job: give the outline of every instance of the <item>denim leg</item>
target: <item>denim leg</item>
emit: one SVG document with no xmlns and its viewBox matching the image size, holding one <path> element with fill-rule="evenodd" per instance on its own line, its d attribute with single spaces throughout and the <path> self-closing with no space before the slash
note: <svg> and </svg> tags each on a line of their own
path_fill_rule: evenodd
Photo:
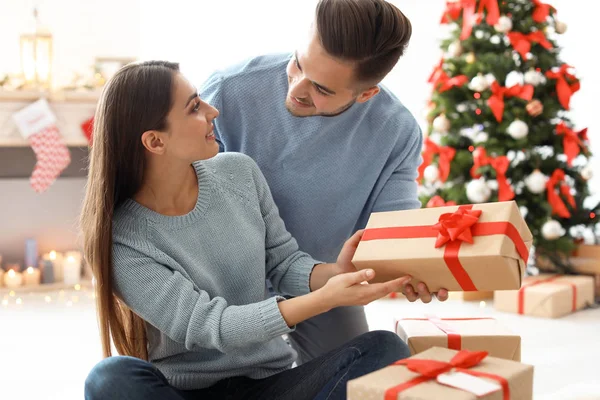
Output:
<svg viewBox="0 0 600 400">
<path fill-rule="evenodd" d="M 268 378 L 257 381 L 251 385 L 240 399 L 258 399 L 307 400 L 311 399 L 346 400 L 346 385 L 347 381 L 380 369 L 391 364 L 396 361 L 410 356 L 409 348 L 395 333 L 384 331 L 372 331 L 364 334 L 347 343 L 339 348 L 300 366 L 283 372 Z"/>
<path fill-rule="evenodd" d="M 152 400 L 156 399 L 171 400 L 184 400 L 178 390 L 171 386 L 161 372 L 150 363 L 137 358 L 125 356 L 113 356 L 100 361 L 90 372 L 85 382 L 85 400 L 104 400 L 108 399 L 119 400 Z"/>
<path fill-rule="evenodd" d="M 363 334 L 369 331 L 363 306 L 353 306 L 351 307 L 341 307 L 335 308 L 328 312 L 318 315 L 300 323 L 296 327 L 295 331 L 288 334 L 292 347 L 297 351 L 298 355 L 297 364 L 300 365 L 318 357 L 324 355 Z"/>
</svg>

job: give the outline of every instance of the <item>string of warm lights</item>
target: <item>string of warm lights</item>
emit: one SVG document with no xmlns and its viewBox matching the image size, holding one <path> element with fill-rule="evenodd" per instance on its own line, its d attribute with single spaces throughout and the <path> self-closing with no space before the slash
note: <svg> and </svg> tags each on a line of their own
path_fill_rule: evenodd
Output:
<svg viewBox="0 0 600 400">
<path fill-rule="evenodd" d="M 23 306 L 32 304 L 38 307 L 42 304 L 61 304 L 70 307 L 84 300 L 94 300 L 96 297 L 93 287 L 82 286 L 81 284 L 76 284 L 63 289 L 47 291 L 38 291 L 38 292 L 22 290 L 12 290 L 2 296 L 1 308 L 5 309 L 10 308 L 22 308 Z"/>
</svg>

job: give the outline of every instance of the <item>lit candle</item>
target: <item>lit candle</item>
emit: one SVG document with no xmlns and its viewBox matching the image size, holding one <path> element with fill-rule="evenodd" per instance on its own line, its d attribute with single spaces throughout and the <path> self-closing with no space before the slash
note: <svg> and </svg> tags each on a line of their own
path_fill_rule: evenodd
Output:
<svg viewBox="0 0 600 400">
<path fill-rule="evenodd" d="M 54 283 L 55 281 L 54 270 L 54 266 L 51 260 L 47 259 L 42 259 L 40 262 L 40 267 L 42 274 L 41 279 L 41 283 L 44 284 Z"/>
<path fill-rule="evenodd" d="M 40 284 L 41 272 L 38 268 L 34 268 L 30 266 L 29 266 L 25 272 L 26 273 L 23 273 L 24 286 L 36 286 Z"/>
<path fill-rule="evenodd" d="M 63 282 L 63 263 L 64 259 L 63 254 L 53 250 L 43 256 L 43 261 L 51 261 L 52 265 L 53 275 L 53 282 Z"/>
<path fill-rule="evenodd" d="M 67 284 L 72 285 L 76 284 L 80 282 L 81 274 L 81 254 L 78 252 L 69 252 L 63 263 L 63 281 Z"/>
<path fill-rule="evenodd" d="M 23 282 L 23 277 L 21 273 L 11 269 L 4 276 L 4 283 L 7 288 L 16 288 L 21 286 Z"/>
<path fill-rule="evenodd" d="M 25 266 L 30 266 L 37 265 L 38 253 L 37 245 L 37 241 L 34 239 L 27 239 L 25 243 Z"/>
</svg>

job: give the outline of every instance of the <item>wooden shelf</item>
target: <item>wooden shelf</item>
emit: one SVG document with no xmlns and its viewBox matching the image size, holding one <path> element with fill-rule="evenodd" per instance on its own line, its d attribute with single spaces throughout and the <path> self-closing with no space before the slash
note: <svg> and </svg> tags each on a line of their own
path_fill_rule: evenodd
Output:
<svg viewBox="0 0 600 400">
<path fill-rule="evenodd" d="M 96 103 L 99 99 L 101 90 L 87 91 L 64 90 L 60 91 L 52 91 L 18 90 L 12 91 L 0 89 L 0 102 L 17 102 L 34 101 L 45 97 L 48 101 L 56 103 L 66 102 L 89 103 Z"/>
<path fill-rule="evenodd" d="M 31 146 L 27 139 L 22 138 L 4 137 L 0 137 L 0 147 L 29 147 Z M 83 138 L 70 139 L 72 138 L 63 139 L 67 147 L 87 147 L 88 143 L 86 138 L 82 137 Z"/>
</svg>

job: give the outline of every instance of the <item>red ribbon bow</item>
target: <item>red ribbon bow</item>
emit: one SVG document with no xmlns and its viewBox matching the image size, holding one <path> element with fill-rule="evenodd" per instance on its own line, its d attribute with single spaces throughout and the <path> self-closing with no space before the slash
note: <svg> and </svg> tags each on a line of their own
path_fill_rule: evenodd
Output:
<svg viewBox="0 0 600 400">
<path fill-rule="evenodd" d="M 584 129 L 578 132 L 571 130 L 563 121 L 556 126 L 556 133 L 559 135 L 563 135 L 563 150 L 567 158 L 567 164 L 571 166 L 574 159 L 580 154 L 581 148 L 585 147 L 582 141 L 587 139 L 587 128 Z"/>
<path fill-rule="evenodd" d="M 537 43 L 546 49 L 552 49 L 552 45 L 547 39 L 543 31 L 536 31 L 530 33 L 526 35 L 522 33 L 518 32 L 510 32 L 507 34 L 511 44 L 513 47 L 521 56 L 524 60 L 526 58 L 526 54 L 531 50 L 532 43 Z"/>
<path fill-rule="evenodd" d="M 567 200 L 570 205 L 574 208 L 576 208 L 576 204 L 574 198 L 570 192 L 570 188 L 567 184 L 563 182 L 565 177 L 565 172 L 560 169 L 556 169 L 546 184 L 547 196 L 548 201 L 552 208 L 552 213 L 558 215 L 563 218 L 570 218 L 571 214 L 563 201 L 555 190 L 555 186 L 560 183 L 560 192 Z"/>
<path fill-rule="evenodd" d="M 428 82 L 433 84 L 434 88 L 440 92 L 444 92 L 454 87 L 459 87 L 463 85 L 468 82 L 468 77 L 465 75 L 460 75 L 450 78 L 447 74 L 443 69 L 443 64 L 444 60 L 442 58 L 439 63 L 434 68 L 432 72 L 429 77 Z"/>
<path fill-rule="evenodd" d="M 466 75 L 460 75 L 450 78 L 446 73 L 442 71 L 442 72 L 438 79 L 434 84 L 434 87 L 441 93 L 449 90 L 454 87 L 460 87 L 467 83 L 469 79 Z"/>
<path fill-rule="evenodd" d="M 418 181 L 422 180 L 425 168 L 430 165 L 433 160 L 434 155 L 439 155 L 438 166 L 440 173 L 440 181 L 445 182 L 449 176 L 451 163 L 455 155 L 456 151 L 455 149 L 447 146 L 439 146 L 428 138 L 424 142 L 425 148 L 422 155 L 423 161 L 418 170 L 419 174 Z"/>
<path fill-rule="evenodd" d="M 498 191 L 499 201 L 505 201 L 512 200 L 515 196 L 515 194 L 507 179 L 506 173 L 510 165 L 510 162 L 507 156 L 489 157 L 484 147 L 479 147 L 473 152 L 474 160 L 474 164 L 471 170 L 471 176 L 474 178 L 478 178 L 482 175 L 478 173 L 478 168 L 489 165 L 496 171 L 496 179 L 498 183 Z"/>
<path fill-rule="evenodd" d="M 543 3 L 539 0 L 532 0 L 532 1 L 535 6 L 533 14 L 533 20 L 538 23 L 540 23 L 545 22 L 550 13 L 550 10 L 554 10 L 554 7 L 553 7 L 548 4 Z"/>
<path fill-rule="evenodd" d="M 426 208 L 431 208 L 449 206 L 455 206 L 457 202 L 451 201 L 446 202 L 441 196 L 437 195 L 431 198 L 428 202 L 426 206 Z"/>
<path fill-rule="evenodd" d="M 534 88 L 532 85 L 515 85 L 509 88 L 500 86 L 499 82 L 495 81 L 491 85 L 492 94 L 487 102 L 498 122 L 501 122 L 503 118 L 503 114 L 505 106 L 505 98 L 510 97 L 518 97 L 523 99 L 529 101 L 533 98 Z"/>
<path fill-rule="evenodd" d="M 463 208 L 459 208 L 455 213 L 446 213 L 441 215 L 437 224 L 435 224 L 433 228 L 439 232 L 436 240 L 435 247 L 438 248 L 444 246 L 447 242 L 462 241 L 473 244 L 473 236 L 470 228 L 477 223 L 482 211 Z"/>
<path fill-rule="evenodd" d="M 401 360 L 391 365 L 400 366 L 405 366 L 410 370 L 420 375 L 419 376 L 397 386 L 388 389 L 385 393 L 385 400 L 396 400 L 401 392 L 412 387 L 425 382 L 436 379 L 438 376 L 454 369 L 463 373 L 479 377 L 483 377 L 493 379 L 500 383 L 502 387 L 504 400 L 508 400 L 510 396 L 508 381 L 504 378 L 498 375 L 468 370 L 473 367 L 479 364 L 488 356 L 488 352 L 480 351 L 476 352 L 465 350 L 461 350 L 448 362 L 433 360 L 416 359 L 412 358 Z"/>
<path fill-rule="evenodd" d="M 456 21 L 460 16 L 461 10 L 463 13 L 463 24 L 460 39 L 465 40 L 471 35 L 472 29 L 475 22 L 480 22 L 482 18 L 476 18 L 475 16 L 476 0 L 458 0 L 460 1 L 447 2 L 445 11 L 440 22 L 441 23 L 447 23 L 452 20 Z M 487 15 L 486 22 L 490 25 L 494 25 L 498 22 L 500 15 L 498 0 L 480 0 L 479 4 L 478 13 L 482 14 L 485 8 L 487 11 Z"/>
<path fill-rule="evenodd" d="M 444 60 L 442 57 L 439 62 L 434 68 L 428 79 L 428 83 L 433 83 L 437 81 L 441 75 L 443 72 L 444 74 L 443 67 Z"/>
<path fill-rule="evenodd" d="M 564 63 L 559 70 L 555 72 L 553 71 L 547 71 L 546 74 L 547 77 L 556 80 L 556 90 L 560 104 L 567 110 L 571 109 L 570 108 L 570 100 L 573 94 L 577 92 L 580 88 L 580 83 L 575 76 L 567 72 L 568 69 L 573 67 Z M 573 81 L 572 85 L 567 82 L 567 78 L 571 81 Z"/>
</svg>

